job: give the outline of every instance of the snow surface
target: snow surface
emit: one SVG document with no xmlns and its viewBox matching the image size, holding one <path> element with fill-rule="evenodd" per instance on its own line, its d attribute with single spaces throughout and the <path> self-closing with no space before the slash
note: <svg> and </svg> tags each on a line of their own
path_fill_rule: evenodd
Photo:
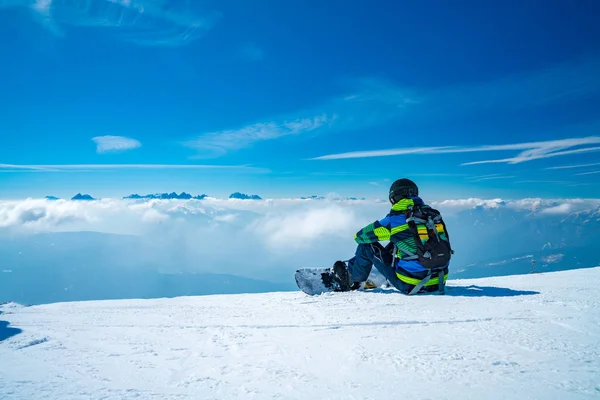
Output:
<svg viewBox="0 0 600 400">
<path fill-rule="evenodd" d="M 11 324 L 0 323 L 0 341 L 0 399 L 8 399 L 340 399 L 583 399 L 600 397 L 600 267 L 590 269 L 450 282 L 447 296 L 428 295 L 408 297 L 391 290 L 328 294 L 310 297 L 299 292 L 240 295 L 225 295 L 145 300 L 125 300 L 61 303 L 27 307 L 11 304 L 2 305 L 0 318 Z"/>
</svg>

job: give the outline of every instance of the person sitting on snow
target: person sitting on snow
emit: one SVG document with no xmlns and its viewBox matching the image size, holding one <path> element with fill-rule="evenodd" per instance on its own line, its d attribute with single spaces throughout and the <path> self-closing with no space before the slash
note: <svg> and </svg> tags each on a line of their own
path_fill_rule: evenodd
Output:
<svg viewBox="0 0 600 400">
<path fill-rule="evenodd" d="M 447 230 L 439 212 L 426 205 L 420 197 L 417 185 L 411 180 L 404 178 L 395 181 L 390 187 L 389 200 L 392 205 L 390 213 L 384 218 L 368 225 L 355 234 L 355 240 L 358 244 L 354 257 L 347 261 L 336 261 L 333 267 L 334 279 L 338 281 L 340 292 L 358 289 L 366 282 L 373 266 L 397 289 L 406 294 L 438 291 L 443 295 L 445 282 L 447 278 L 450 257 L 453 252 L 450 246 Z M 385 248 L 379 241 L 390 241 Z"/>
</svg>

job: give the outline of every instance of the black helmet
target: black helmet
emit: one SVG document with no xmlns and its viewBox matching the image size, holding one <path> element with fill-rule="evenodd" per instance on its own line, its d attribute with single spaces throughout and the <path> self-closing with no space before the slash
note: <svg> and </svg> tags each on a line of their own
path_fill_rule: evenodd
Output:
<svg viewBox="0 0 600 400">
<path fill-rule="evenodd" d="M 412 196 L 418 196 L 418 188 L 416 184 L 412 181 L 406 178 L 402 178 L 397 180 L 391 185 L 389 193 L 389 199 L 392 204 L 396 203 L 402 199 Z"/>
</svg>

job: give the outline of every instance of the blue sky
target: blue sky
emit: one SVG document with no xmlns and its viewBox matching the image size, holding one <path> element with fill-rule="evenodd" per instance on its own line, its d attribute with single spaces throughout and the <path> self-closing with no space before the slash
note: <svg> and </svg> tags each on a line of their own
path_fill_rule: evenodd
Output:
<svg viewBox="0 0 600 400">
<path fill-rule="evenodd" d="M 68 196 L 81 191 L 100 197 L 169 191 L 225 196 L 236 190 L 274 197 L 335 193 L 346 196 L 385 197 L 388 184 L 405 175 L 417 181 L 425 198 L 490 197 L 600 197 L 600 26 L 597 22 L 600 4 L 593 1 L 561 1 L 504 3 L 481 1 L 432 2 L 368 1 L 204 1 L 0 0 L 0 157 L 0 198 L 53 195 Z"/>
</svg>

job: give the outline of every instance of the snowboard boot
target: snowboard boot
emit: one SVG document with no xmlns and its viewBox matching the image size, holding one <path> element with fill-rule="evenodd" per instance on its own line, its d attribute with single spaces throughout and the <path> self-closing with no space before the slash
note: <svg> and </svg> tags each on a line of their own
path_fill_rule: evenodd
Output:
<svg viewBox="0 0 600 400">
<path fill-rule="evenodd" d="M 368 280 L 365 282 L 364 289 L 368 290 L 369 289 L 376 289 L 377 287 L 377 285 L 370 280 Z"/>
<path fill-rule="evenodd" d="M 333 268 L 333 279 L 338 283 L 339 287 L 339 291 L 348 291 L 352 290 L 352 283 L 350 279 L 350 276 L 347 265 L 342 261 L 335 261 Z"/>
</svg>

